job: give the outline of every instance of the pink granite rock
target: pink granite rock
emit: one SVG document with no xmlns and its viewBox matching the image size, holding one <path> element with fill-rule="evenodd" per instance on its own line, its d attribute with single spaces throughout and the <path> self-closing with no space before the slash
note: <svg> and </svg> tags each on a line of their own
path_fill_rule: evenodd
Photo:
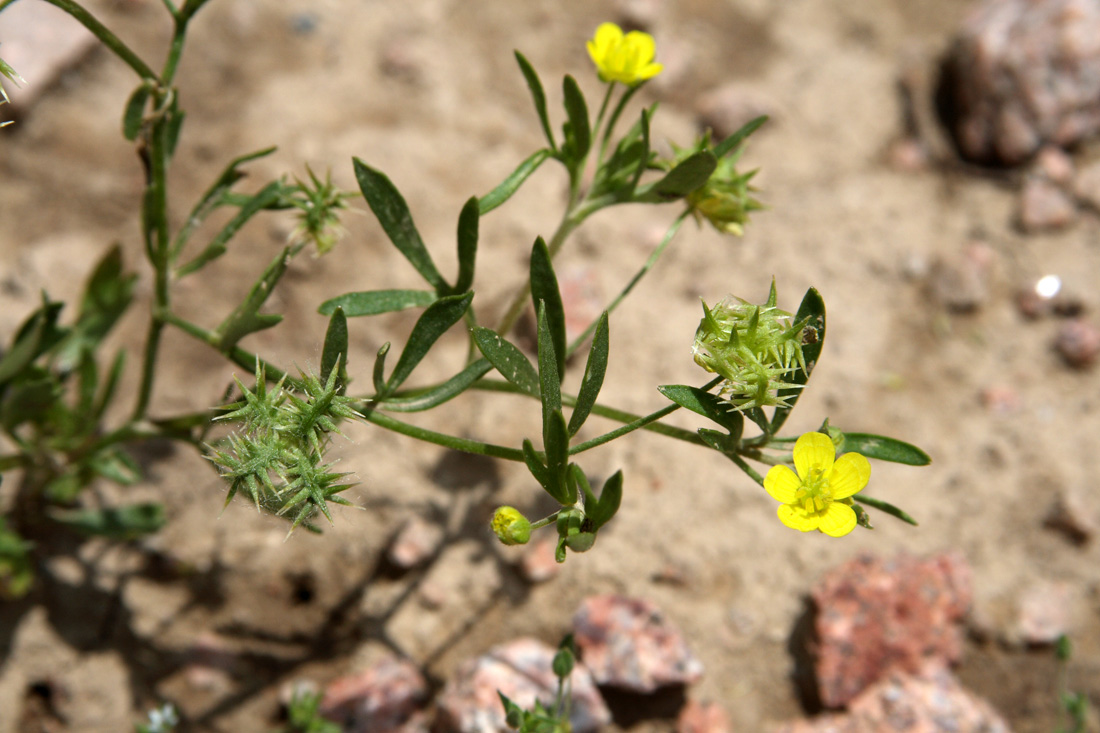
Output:
<svg viewBox="0 0 1100 733">
<path fill-rule="evenodd" d="M 732 733 L 733 729 L 729 716 L 725 709 L 719 704 L 712 702 L 701 703 L 690 699 L 680 712 L 676 722 L 676 733 Z"/>
<path fill-rule="evenodd" d="M 1031 645 L 1054 644 L 1061 635 L 1069 633 L 1075 598 L 1074 588 L 1068 583 L 1061 581 L 1039 580 L 1022 589 L 1018 597 L 1018 611 L 1015 632 L 1019 640 Z"/>
<path fill-rule="evenodd" d="M 359 673 L 336 679 L 326 686 L 320 708 L 321 714 L 332 720 L 340 722 L 345 733 L 388 733 L 392 731 L 408 730 L 407 724 L 415 718 L 428 698 L 427 682 L 416 666 L 407 660 L 390 657 L 383 659 Z"/>
<path fill-rule="evenodd" d="M 1030 233 L 1062 229 L 1073 222 L 1077 214 L 1075 201 L 1059 186 L 1045 178 L 1033 177 L 1026 180 L 1021 190 L 1018 205 L 1018 219 L 1020 227 L 1023 231 Z"/>
<path fill-rule="evenodd" d="M 493 648 L 487 654 L 461 664 L 438 696 L 439 724 L 442 730 L 466 733 L 495 733 L 506 730 L 504 709 L 498 695 L 498 691 L 529 711 L 537 698 L 549 707 L 554 701 L 558 684 L 550 666 L 557 650 L 538 640 L 523 638 Z M 611 722 L 611 715 L 585 665 L 577 662 L 571 677 L 573 705 L 570 721 L 575 733 L 595 731 Z"/>
<path fill-rule="evenodd" d="M 867 555 L 854 559 L 830 572 L 811 593 L 817 609 L 815 628 L 819 643 L 815 665 L 820 699 L 826 707 L 842 707 L 893 668 L 914 672 L 927 659 L 938 660 L 944 665 L 957 660 L 961 654 L 962 632 L 959 622 L 967 612 L 971 599 L 971 581 L 969 566 L 956 554 L 944 554 L 922 560 L 905 555 L 887 561 Z"/>
<path fill-rule="evenodd" d="M 574 635 L 582 657 L 598 684 L 647 694 L 665 685 L 686 685 L 696 682 L 703 674 L 703 665 L 687 647 L 685 640 L 656 607 L 648 601 L 610 594 L 590 597 L 583 602 L 573 619 Z"/>
<path fill-rule="evenodd" d="M 933 662 L 924 665 L 918 673 L 912 674 L 896 671 L 867 689 L 852 702 L 848 713 L 824 715 L 811 720 L 797 721 L 782 726 L 773 733 L 941 733 L 1010 733 L 1010 729 L 1001 716 L 986 702 L 964 689 L 947 669 Z"/>
<path fill-rule="evenodd" d="M 1100 351 L 1100 329 L 1083 319 L 1075 318 L 1068 321 L 1060 328 L 1055 340 L 1055 348 L 1068 366 L 1078 369 L 1083 369 L 1089 367 L 1095 362 Z"/>
<path fill-rule="evenodd" d="M 1100 128 L 1100 0 L 983 0 L 966 19 L 945 65 L 945 95 L 953 109 L 952 130 L 962 154 L 972 160 L 1017 165 L 1035 153 L 1045 142 L 1064 147 L 1095 135 Z"/>
</svg>

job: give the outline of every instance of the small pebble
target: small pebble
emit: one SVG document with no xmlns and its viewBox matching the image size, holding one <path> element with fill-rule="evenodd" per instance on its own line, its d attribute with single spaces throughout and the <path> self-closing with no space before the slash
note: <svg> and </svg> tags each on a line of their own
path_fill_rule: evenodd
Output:
<svg viewBox="0 0 1100 733">
<path fill-rule="evenodd" d="M 1060 532 L 1076 545 L 1088 544 L 1100 529 L 1100 518 L 1097 513 L 1095 503 L 1090 504 L 1090 496 L 1079 490 L 1069 487 L 1061 489 L 1044 523 L 1049 528 Z"/>
<path fill-rule="evenodd" d="M 1018 219 L 1021 229 L 1028 233 L 1032 233 L 1062 229 L 1072 223 L 1076 217 L 1076 206 L 1072 198 L 1063 191 L 1060 187 L 1049 181 L 1038 177 L 1028 177 L 1021 191 L 1018 206 Z"/>
<path fill-rule="evenodd" d="M 1077 369 L 1084 369 L 1089 367 L 1095 362 L 1100 349 L 1100 329 L 1091 323 L 1079 318 L 1074 318 L 1065 322 L 1058 332 L 1054 346 L 1068 366 Z"/>
<path fill-rule="evenodd" d="M 676 733 L 732 733 L 733 728 L 728 714 L 722 706 L 717 703 L 711 702 L 701 703 L 690 699 L 680 712 L 676 722 Z"/>
</svg>

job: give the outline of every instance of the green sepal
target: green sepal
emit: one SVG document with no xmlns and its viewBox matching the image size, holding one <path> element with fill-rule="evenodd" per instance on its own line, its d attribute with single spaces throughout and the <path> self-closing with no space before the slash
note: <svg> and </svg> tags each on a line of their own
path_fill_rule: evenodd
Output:
<svg viewBox="0 0 1100 733">
<path fill-rule="evenodd" d="M 661 385 L 657 389 L 662 395 L 684 408 L 708 418 L 728 430 L 735 440 L 739 440 L 743 430 L 743 417 L 740 411 L 733 410 L 729 403 L 713 394 L 696 387 L 685 385 Z"/>
<path fill-rule="evenodd" d="M 740 144 L 745 139 L 770 119 L 766 115 L 762 115 L 750 121 L 715 146 L 713 152 L 717 158 L 721 158 L 734 151 Z"/>
<path fill-rule="evenodd" d="M 470 197 L 464 206 L 459 217 L 457 229 L 457 240 L 458 274 L 452 292 L 458 294 L 468 292 L 473 282 L 478 244 L 480 211 L 477 197 Z"/>
<path fill-rule="evenodd" d="M 334 369 L 338 369 L 337 379 L 338 385 L 337 394 L 342 395 L 346 393 L 348 378 L 346 367 L 348 356 L 348 335 L 347 320 L 342 308 L 336 308 L 332 315 L 327 329 L 322 351 L 320 378 L 321 383 L 327 383 L 330 375 Z"/>
<path fill-rule="evenodd" d="M 436 267 L 415 226 L 406 202 L 389 178 L 379 171 L 354 158 L 353 162 L 355 174 L 360 188 L 368 204 L 391 241 L 428 283 L 440 294 L 445 293 L 450 289 Z"/>
<path fill-rule="evenodd" d="M 66 336 L 67 330 L 56 326 L 63 303 L 51 301 L 43 291 L 43 304 L 28 317 L 18 330 L 11 346 L 0 360 L 0 389 L 13 378 L 20 373 L 39 356 L 51 348 Z"/>
<path fill-rule="evenodd" d="M 274 181 L 246 200 L 240 207 L 237 213 L 214 237 L 198 255 L 175 270 L 175 277 L 181 278 L 200 270 L 208 264 L 226 253 L 229 240 L 258 212 L 274 207 L 284 195 L 284 185 L 279 181 Z"/>
<path fill-rule="evenodd" d="M 903 510 L 887 502 L 860 494 L 856 494 L 851 498 L 860 503 L 878 509 L 883 512 L 910 524 L 914 526 L 919 526 L 918 522 Z"/>
<path fill-rule="evenodd" d="M 596 540 L 596 533 L 584 531 L 569 536 L 565 538 L 565 544 L 570 550 L 580 553 L 586 552 L 592 548 Z"/>
<path fill-rule="evenodd" d="M 596 402 L 605 377 L 609 353 L 609 326 L 608 313 L 604 310 L 594 332 L 583 379 L 568 426 L 570 436 L 575 435 L 586 420 Z"/>
<path fill-rule="evenodd" d="M 530 278 L 532 301 L 537 312 L 540 308 L 540 302 L 545 309 L 548 330 L 556 360 L 556 368 L 559 378 L 564 375 L 566 353 L 564 308 L 558 282 L 547 246 L 542 238 L 538 237 L 533 245 L 530 263 Z M 541 353 L 543 333 L 540 326 L 539 337 L 539 345 Z"/>
<path fill-rule="evenodd" d="M 391 289 L 385 290 L 351 292 L 328 300 L 322 303 L 318 310 L 321 315 L 330 315 L 338 308 L 342 308 L 347 317 L 368 316 L 397 311 L 415 307 L 426 307 L 439 299 L 435 292 L 422 290 L 403 290 Z"/>
<path fill-rule="evenodd" d="M 450 400 L 462 393 L 471 385 L 489 372 L 492 367 L 487 359 L 479 359 L 468 366 L 445 382 L 427 390 L 415 391 L 408 395 L 395 398 L 391 397 L 380 402 L 379 406 L 390 412 L 418 412 L 433 408 Z"/>
<path fill-rule="evenodd" d="M 773 435 L 777 434 L 796 404 L 799 397 L 804 391 L 801 387 L 806 384 L 820 356 L 826 333 L 826 315 L 824 302 L 819 292 L 814 288 L 809 288 L 806 293 L 794 318 L 795 323 L 806 321 L 802 333 L 802 350 L 805 366 L 797 365 L 787 380 L 798 387 L 783 388 L 778 391 L 778 398 L 786 403 L 788 407 L 777 407 L 772 416 L 769 433 Z"/>
<path fill-rule="evenodd" d="M 591 131 L 586 102 L 578 84 L 571 75 L 566 75 L 563 80 L 564 105 L 568 120 L 564 129 L 566 140 L 563 152 L 568 158 L 567 163 L 572 167 L 576 167 L 588 153 L 591 143 Z"/>
<path fill-rule="evenodd" d="M 144 118 L 144 111 L 152 90 L 149 82 L 143 81 L 132 93 L 125 106 L 122 123 L 122 129 L 125 140 L 134 141 L 140 133 Z"/>
<path fill-rule="evenodd" d="M 174 241 L 171 258 L 174 261 L 195 229 L 199 226 L 214 209 L 227 203 L 226 196 L 233 185 L 246 175 L 239 167 L 243 164 L 275 153 L 276 147 L 270 147 L 234 158 L 211 185 L 195 205 L 186 221 L 177 234 Z"/>
<path fill-rule="evenodd" d="M 539 376 L 537 371 L 520 349 L 491 329 L 483 327 L 477 327 L 471 330 L 474 342 L 489 362 L 505 379 L 519 388 L 525 393 L 535 397 L 539 397 Z"/>
<path fill-rule="evenodd" d="M 931 458 L 922 450 L 917 447 L 905 442 L 879 435 L 863 433 L 843 433 L 843 442 L 839 449 L 845 452 L 858 453 L 870 458 L 914 466 L 924 466 L 931 464 Z"/>
<path fill-rule="evenodd" d="M 159 503 L 139 503 L 114 508 L 75 510 L 54 509 L 48 513 L 52 520 L 86 536 L 100 536 L 118 540 L 130 540 L 159 531 L 166 522 L 163 505 Z"/>
<path fill-rule="evenodd" d="M 536 71 L 524 56 L 519 51 L 515 51 L 515 57 L 529 89 L 542 127 L 550 147 L 552 151 L 557 151 L 557 147 L 549 120 L 544 89 Z"/>
<path fill-rule="evenodd" d="M 463 317 L 473 298 L 473 292 L 442 297 L 427 308 L 418 320 L 413 329 L 393 371 L 386 383 L 386 393 L 392 393 L 405 381 L 439 338 Z"/>
<path fill-rule="evenodd" d="M 519 706 L 497 689 L 497 693 L 505 710 L 505 721 L 508 726 L 513 729 L 518 730 L 524 722 L 526 712 Z"/>
<path fill-rule="evenodd" d="M 535 152 L 522 162 L 502 183 L 479 199 L 479 212 L 483 216 L 507 201 L 522 185 L 553 153 L 550 149 L 543 148 Z"/>
<path fill-rule="evenodd" d="M 275 326 L 283 319 L 281 314 L 261 314 L 257 311 L 264 303 L 287 268 L 291 257 L 290 248 L 284 248 L 271 262 L 252 288 L 246 298 L 217 328 L 214 333 L 214 345 L 223 353 L 229 353 L 242 338 L 252 333 Z"/>
<path fill-rule="evenodd" d="M 688 157 L 677 165 L 658 181 L 643 187 L 636 193 L 634 200 L 639 202 L 658 203 L 672 201 L 688 195 L 705 184 L 717 167 L 717 159 L 713 153 L 703 150 Z"/>
</svg>

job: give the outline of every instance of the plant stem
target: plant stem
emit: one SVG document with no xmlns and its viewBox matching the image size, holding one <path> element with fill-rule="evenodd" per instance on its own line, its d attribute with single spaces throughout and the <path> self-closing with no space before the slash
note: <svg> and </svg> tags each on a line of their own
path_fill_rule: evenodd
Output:
<svg viewBox="0 0 1100 733">
<path fill-rule="evenodd" d="M 473 454 L 494 457 L 520 462 L 525 461 L 521 450 L 506 447 L 474 440 L 461 438 L 414 426 L 398 420 L 376 410 L 367 409 L 363 414 L 367 421 L 406 436 L 452 449 Z"/>
<path fill-rule="evenodd" d="M 160 81 L 156 74 L 151 68 L 111 31 L 83 7 L 73 0 L 44 0 L 64 11 L 83 25 L 117 56 L 134 70 L 140 78 Z M 0 10 L 12 1 L 0 3 Z"/>
<path fill-rule="evenodd" d="M 678 404 L 671 404 L 651 414 L 638 419 L 602 435 L 574 446 L 568 451 L 571 456 L 597 447 L 636 430 L 645 427 L 680 408 Z"/>
</svg>

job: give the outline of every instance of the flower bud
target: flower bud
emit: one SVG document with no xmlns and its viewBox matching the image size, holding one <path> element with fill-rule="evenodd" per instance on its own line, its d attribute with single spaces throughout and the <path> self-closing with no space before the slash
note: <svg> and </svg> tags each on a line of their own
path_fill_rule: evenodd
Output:
<svg viewBox="0 0 1100 733">
<path fill-rule="evenodd" d="M 529 540 L 531 532 L 531 523 L 521 512 L 510 506 L 502 506 L 497 509 L 491 522 L 491 526 L 494 532 L 503 544 L 508 545 L 526 544 Z"/>
</svg>

